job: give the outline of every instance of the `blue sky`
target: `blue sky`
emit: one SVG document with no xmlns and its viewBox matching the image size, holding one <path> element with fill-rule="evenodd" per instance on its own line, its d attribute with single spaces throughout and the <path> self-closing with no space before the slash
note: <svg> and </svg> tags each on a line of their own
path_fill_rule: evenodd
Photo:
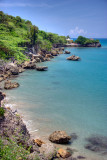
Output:
<svg viewBox="0 0 107 160">
<path fill-rule="evenodd" d="M 78 35 L 87 36 L 85 37 L 102 38 L 107 38 L 107 0 L 0 0 L 0 10 L 1 10 L 8 14 L 15 16 L 19 16 L 23 18 L 23 19 L 30 20 L 33 24 L 38 26 L 39 28 L 40 29 L 49 32 L 57 33 L 61 35 L 69 35 L 72 37 L 78 37 Z"/>
</svg>

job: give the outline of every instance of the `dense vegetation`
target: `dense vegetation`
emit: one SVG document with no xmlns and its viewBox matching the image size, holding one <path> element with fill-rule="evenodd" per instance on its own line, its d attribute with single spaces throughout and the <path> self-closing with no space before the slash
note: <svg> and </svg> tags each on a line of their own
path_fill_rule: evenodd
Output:
<svg viewBox="0 0 107 160">
<path fill-rule="evenodd" d="M 16 144 L 17 143 L 9 139 L 4 139 L 0 137 L 0 160 L 23 160 L 21 159 L 25 160 L 29 159 L 27 157 L 30 153 L 30 151 L 29 150 L 25 150 L 20 144 L 19 146 Z M 35 160 L 39 160 L 40 158 L 37 156 L 35 156 Z"/>
<path fill-rule="evenodd" d="M 99 41 L 100 40 L 89 39 L 85 37 L 81 36 L 79 36 L 76 41 L 75 39 L 76 44 L 77 43 L 83 45 L 95 43 L 98 43 Z"/>
<path fill-rule="evenodd" d="M 25 57 L 24 52 L 30 44 L 30 46 L 34 46 L 38 49 L 36 50 L 43 49 L 47 51 L 50 51 L 53 45 L 56 44 L 62 44 L 66 43 L 66 37 L 64 36 L 60 36 L 56 34 L 46 32 L 39 30 L 37 26 L 32 25 L 32 24 L 29 20 L 25 20 L 21 18 L 18 16 L 15 17 L 10 15 L 4 14 L 1 10 L 0 13 L 0 58 L 4 59 L 8 59 L 12 57 L 13 57 L 18 60 L 26 60 L 26 55 Z"/>
</svg>

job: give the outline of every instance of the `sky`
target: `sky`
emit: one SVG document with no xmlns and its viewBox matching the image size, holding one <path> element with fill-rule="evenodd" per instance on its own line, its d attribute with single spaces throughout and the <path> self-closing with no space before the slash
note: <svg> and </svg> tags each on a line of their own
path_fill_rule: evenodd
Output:
<svg viewBox="0 0 107 160">
<path fill-rule="evenodd" d="M 91 38 L 107 38 L 107 0 L 0 0 L 0 10 L 7 14 L 15 16 L 19 16 L 24 19 L 29 20 L 35 25 L 39 27 L 40 30 L 44 30 L 44 31 L 56 33 L 60 35 L 70 35 L 71 38 L 77 37 L 80 35 Z"/>
</svg>

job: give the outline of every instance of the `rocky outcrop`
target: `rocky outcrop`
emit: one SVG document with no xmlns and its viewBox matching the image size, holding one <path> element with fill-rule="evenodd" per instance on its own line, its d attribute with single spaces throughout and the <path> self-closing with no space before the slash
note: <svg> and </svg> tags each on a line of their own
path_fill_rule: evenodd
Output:
<svg viewBox="0 0 107 160">
<path fill-rule="evenodd" d="M 98 41 L 97 43 L 93 43 L 83 44 L 85 45 L 74 43 L 62 45 L 65 47 L 101 47 L 101 45 Z"/>
<path fill-rule="evenodd" d="M 68 56 L 67 60 L 77 61 L 81 59 L 79 58 L 81 57 L 73 55 L 69 57 Z"/>
<path fill-rule="evenodd" d="M 37 66 L 36 69 L 38 71 L 47 71 L 48 69 L 48 67 L 44 66 Z"/>
<path fill-rule="evenodd" d="M 19 83 L 15 82 L 12 82 L 8 80 L 4 83 L 4 89 L 10 89 L 19 87 Z"/>
<path fill-rule="evenodd" d="M 69 142 L 71 138 L 70 135 L 69 137 L 65 131 L 56 131 L 54 132 L 49 136 L 49 140 L 54 143 L 62 144 L 66 144 L 69 143 Z"/>
</svg>

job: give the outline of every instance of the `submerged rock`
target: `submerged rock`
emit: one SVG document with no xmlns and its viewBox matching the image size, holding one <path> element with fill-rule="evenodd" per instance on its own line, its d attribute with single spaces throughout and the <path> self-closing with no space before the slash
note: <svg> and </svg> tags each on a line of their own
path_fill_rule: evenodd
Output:
<svg viewBox="0 0 107 160">
<path fill-rule="evenodd" d="M 103 153 L 107 154 L 107 137 L 100 136 L 96 135 L 97 136 L 93 136 L 86 139 L 88 142 L 88 143 L 85 147 L 85 148 L 90 150 L 94 152 L 99 152 L 103 154 Z"/>
<path fill-rule="evenodd" d="M 68 56 L 67 60 L 77 61 L 81 59 L 79 58 L 81 57 L 73 55 L 69 57 Z"/>
<path fill-rule="evenodd" d="M 69 137 L 65 131 L 56 131 L 54 132 L 49 136 L 49 140 L 54 143 L 62 144 L 66 144 L 69 143 L 69 142 L 71 138 L 70 135 Z"/>
<path fill-rule="evenodd" d="M 19 83 L 15 82 L 12 82 L 8 80 L 4 83 L 4 88 L 6 89 L 10 89 L 19 87 Z"/>
</svg>

